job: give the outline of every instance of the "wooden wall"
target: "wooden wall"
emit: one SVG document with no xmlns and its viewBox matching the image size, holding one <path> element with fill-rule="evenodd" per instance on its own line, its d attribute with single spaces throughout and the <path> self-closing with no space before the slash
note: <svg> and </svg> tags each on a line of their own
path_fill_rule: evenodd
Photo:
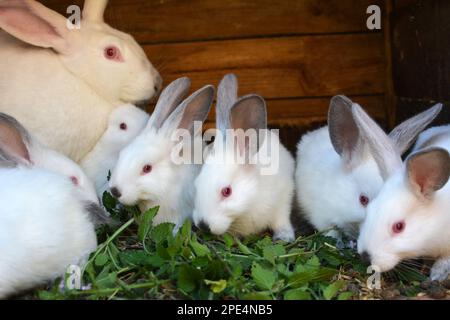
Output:
<svg viewBox="0 0 450 320">
<path fill-rule="evenodd" d="M 267 98 L 270 124 L 275 127 L 295 126 L 303 131 L 325 121 L 330 97 L 341 93 L 351 96 L 382 122 L 386 119 L 385 93 L 386 81 L 384 40 L 382 32 L 370 31 L 366 28 L 367 6 L 377 4 L 384 8 L 384 0 L 226 0 L 111 0 L 105 18 L 112 26 L 132 34 L 141 43 L 153 64 L 160 70 L 166 84 L 180 76 L 189 76 L 193 81 L 193 89 L 209 83 L 216 85 L 226 72 L 235 72 L 239 78 L 240 94 L 258 93 Z M 63 13 L 68 4 L 81 4 L 82 0 L 43 0 L 42 2 Z"/>
</svg>

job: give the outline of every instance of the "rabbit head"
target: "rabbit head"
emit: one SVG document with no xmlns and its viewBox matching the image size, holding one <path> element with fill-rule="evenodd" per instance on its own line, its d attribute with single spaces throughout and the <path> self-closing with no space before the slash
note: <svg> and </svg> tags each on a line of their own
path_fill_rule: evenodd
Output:
<svg viewBox="0 0 450 320">
<path fill-rule="evenodd" d="M 156 204 L 164 202 L 167 196 L 174 193 L 174 189 L 179 186 L 180 172 L 186 166 L 173 161 L 174 151 L 179 143 L 173 136 L 180 131 L 188 133 L 192 138 L 200 135 L 194 130 L 194 122 L 203 122 L 208 115 L 214 96 L 214 87 L 206 86 L 195 92 L 183 101 L 190 87 L 190 80 L 186 78 L 180 78 L 171 83 L 164 89 L 150 118 L 145 129 L 127 146 L 120 152 L 119 159 L 112 173 L 110 184 L 112 194 L 117 197 L 120 202 L 127 205 L 133 205 L 143 201 L 148 201 Z"/>
<path fill-rule="evenodd" d="M 446 218 L 448 210 L 442 209 L 449 205 L 449 201 L 443 197 L 438 197 L 437 193 L 446 185 L 450 174 L 450 158 L 447 150 L 436 147 L 431 147 L 416 151 L 407 158 L 404 164 L 398 151 L 387 138 L 371 129 L 373 123 L 359 110 L 355 109 L 356 120 L 361 131 L 366 138 L 385 182 L 376 199 L 368 206 L 367 217 L 361 227 L 361 231 L 358 241 L 358 252 L 373 265 L 377 266 L 382 273 L 391 269 L 402 260 L 420 256 L 438 256 L 442 253 L 445 245 L 448 252 L 448 242 L 442 240 L 442 236 L 448 233 L 447 226 L 450 219 Z M 439 105 L 433 108 L 440 111 L 441 106 Z"/>
<path fill-rule="evenodd" d="M 1 163 L 8 164 L 8 166 L 18 166 L 43 168 L 63 175 L 71 179 L 74 185 L 79 186 L 89 200 L 96 202 L 98 201 L 93 184 L 88 178 L 78 164 L 61 154 L 42 145 L 15 119 L 3 113 L 0 113 L 0 155 Z"/>
<path fill-rule="evenodd" d="M 248 129 L 254 129 L 256 133 L 261 129 L 267 129 L 266 106 L 264 99 L 256 95 L 250 95 L 237 99 L 237 80 L 234 75 L 230 74 L 224 77 L 219 86 L 218 91 L 216 110 L 216 122 L 217 134 L 211 151 L 207 157 L 200 173 L 195 181 L 196 196 L 193 217 L 195 224 L 199 227 L 217 235 L 230 231 L 237 233 L 246 233 L 236 228 L 246 228 L 240 221 L 260 199 L 260 166 L 249 160 L 255 158 L 265 141 L 273 136 L 260 136 L 257 145 L 252 148 L 246 139 L 235 139 L 233 132 L 240 130 L 245 133 Z M 245 159 L 244 163 L 237 159 L 241 158 Z"/>
<path fill-rule="evenodd" d="M 160 75 L 148 60 L 144 51 L 132 37 L 109 26 L 103 21 L 103 14 L 107 4 L 108 0 L 85 0 L 83 15 L 79 28 L 63 16 L 34 0 L 5 0 L 0 3 L 0 27 L 15 37 L 29 44 L 40 47 L 53 49 L 59 56 L 62 63 L 70 72 L 91 86 L 95 92 L 114 105 L 130 102 L 139 103 L 148 100 L 159 91 L 162 83 Z"/>
</svg>

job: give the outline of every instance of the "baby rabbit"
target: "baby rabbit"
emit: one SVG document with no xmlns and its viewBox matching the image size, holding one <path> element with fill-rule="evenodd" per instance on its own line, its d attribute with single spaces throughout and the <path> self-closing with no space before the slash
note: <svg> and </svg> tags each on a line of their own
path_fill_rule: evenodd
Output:
<svg viewBox="0 0 450 320">
<path fill-rule="evenodd" d="M 185 137 L 182 142 L 189 146 L 202 145 L 201 128 L 194 125 L 202 124 L 208 115 L 214 96 L 214 88 L 208 85 L 197 91 L 183 101 L 190 87 L 190 80 L 186 78 L 179 78 L 171 83 L 164 89 L 150 118 L 145 129 L 127 146 L 120 153 L 118 162 L 113 170 L 110 182 L 111 192 L 122 204 L 129 205 L 140 204 L 142 211 L 155 206 L 161 206 L 154 220 L 155 225 L 164 222 L 170 222 L 176 225 L 175 231 L 183 223 L 185 219 L 191 217 L 193 206 L 193 182 L 200 168 L 201 163 L 191 162 L 187 164 L 179 163 L 177 158 L 179 154 L 178 147 L 181 143 L 173 136 L 180 132 L 189 133 L 189 138 Z M 183 157 L 192 155 L 191 149 L 183 150 Z"/>
<path fill-rule="evenodd" d="M 76 163 L 65 156 L 55 151 L 48 148 L 42 144 L 23 126 L 15 118 L 0 112 L 0 160 L 2 160 L 4 165 L 7 163 L 19 163 L 25 166 L 32 166 L 38 168 L 43 168 L 63 175 L 71 179 L 73 184 L 81 188 L 87 197 L 93 202 L 98 202 L 98 200 L 93 184 L 80 167 Z"/>
<path fill-rule="evenodd" d="M 96 249 L 97 243 L 94 222 L 97 218 L 97 214 L 102 211 L 100 207 L 86 198 L 79 188 L 73 185 L 71 181 L 64 176 L 41 168 L 30 168 L 21 166 L 13 167 L 9 161 L 7 168 L 3 167 L 4 162 L 0 160 L 0 200 L 2 204 L 0 211 L 0 299 L 4 298 L 52 280 L 63 275 L 69 265 L 82 265 L 87 259 L 89 254 Z"/>
<path fill-rule="evenodd" d="M 294 191 L 294 159 L 279 141 L 278 135 L 267 130 L 266 107 L 264 99 L 257 95 L 250 95 L 237 99 L 237 79 L 232 73 L 224 77 L 219 86 L 216 110 L 216 124 L 218 131 L 212 147 L 209 151 L 201 171 L 195 182 L 196 193 L 193 220 L 198 227 L 214 234 L 219 235 L 229 232 L 238 236 L 244 236 L 261 232 L 270 228 L 274 233 L 274 238 L 292 242 L 295 238 L 290 219 L 292 198 Z M 257 130 L 251 142 L 251 131 L 246 129 Z M 243 136 L 239 139 L 239 133 L 246 134 L 250 133 L 248 137 Z M 238 160 L 239 156 L 246 161 Z"/>
<path fill-rule="evenodd" d="M 149 117 L 147 113 L 131 104 L 126 104 L 115 109 L 110 115 L 107 129 L 95 146 L 80 163 L 86 174 L 93 182 L 98 196 L 101 200 L 102 195 L 108 188 L 108 183 L 107 179 L 109 174 L 117 162 L 120 151 L 136 137 L 144 129 Z"/>
<path fill-rule="evenodd" d="M 383 181 L 374 158 L 370 152 L 366 141 L 362 137 L 352 113 L 353 102 L 345 96 L 336 96 L 331 99 L 328 117 L 328 126 L 319 129 L 303 136 L 297 147 L 297 162 L 296 177 L 297 199 L 302 212 L 310 223 L 317 229 L 321 231 L 336 227 L 350 237 L 357 238 L 359 231 L 359 226 L 366 216 L 367 205 L 376 197 L 383 184 Z M 395 128 L 387 138 L 399 154 L 403 154 L 410 146 L 416 137 L 437 115 L 441 111 L 441 106 L 436 106 L 406 121 Z M 340 240 L 340 233 L 333 229 L 327 234 Z M 378 125 L 374 124 L 378 131 L 383 131 Z"/>
<path fill-rule="evenodd" d="M 375 128 L 373 123 L 357 106 L 353 106 L 355 114 L 355 119 L 379 167 L 381 174 L 385 182 L 376 199 L 368 206 L 366 219 L 362 225 L 358 243 L 358 251 L 365 260 L 378 267 L 380 272 L 388 271 L 404 259 L 425 256 L 433 257 L 437 259 L 431 270 L 430 276 L 432 280 L 444 280 L 448 277 L 450 270 L 450 235 L 449 231 L 450 221 L 450 186 L 448 182 L 450 174 L 450 125 L 431 128 L 421 134 L 412 153 L 403 164 L 399 153 L 383 133 Z"/>
<path fill-rule="evenodd" d="M 160 90 L 162 81 L 161 77 L 149 61 L 144 51 L 132 37 L 109 26 L 102 19 L 108 0 L 85 0 L 82 19 L 79 28 L 66 18 L 35 0 L 1 0 L 0 5 L 0 90 L 2 96 L 0 103 L 0 111 L 15 117 L 37 137 L 44 144 L 78 162 L 92 149 L 105 130 L 110 112 L 124 103 L 140 103 L 148 100 Z"/>
</svg>

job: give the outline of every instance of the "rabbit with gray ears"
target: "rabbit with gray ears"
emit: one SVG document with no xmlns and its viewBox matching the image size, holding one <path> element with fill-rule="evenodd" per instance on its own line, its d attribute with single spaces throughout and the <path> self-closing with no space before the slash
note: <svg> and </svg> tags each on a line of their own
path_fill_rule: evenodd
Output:
<svg viewBox="0 0 450 320">
<path fill-rule="evenodd" d="M 2 95 L 0 102 L 0 111 L 15 117 L 26 127 L 44 144 L 78 162 L 91 150 L 106 128 L 109 114 L 117 107 L 125 103 L 137 103 L 148 100 L 160 90 L 162 79 L 147 58 L 144 51 L 131 36 L 112 28 L 103 21 L 103 14 L 108 0 L 85 0 L 80 29 L 73 25 L 63 16 L 34 0 L 1 0 L 0 5 L 0 27 L 5 32 L 0 32 L 0 91 Z"/>
<path fill-rule="evenodd" d="M 20 124 L 12 118 L 0 113 L 0 200 L 2 204 L 0 211 L 0 299 L 40 285 L 64 275 L 67 267 L 71 265 L 82 266 L 91 252 L 96 249 L 97 243 L 95 225 L 101 223 L 108 222 L 109 218 L 100 206 L 93 192 L 88 186 L 88 179 L 79 183 L 74 175 L 81 172 L 77 166 L 63 156 L 40 148 Z"/>
<path fill-rule="evenodd" d="M 294 192 L 294 159 L 280 142 L 277 134 L 267 130 L 266 107 L 264 99 L 257 95 L 250 95 L 237 99 L 237 78 L 232 74 L 227 74 L 219 85 L 216 110 L 216 125 L 218 129 L 213 146 L 209 150 L 201 171 L 195 182 L 195 207 L 193 217 L 195 224 L 200 228 L 220 236 L 226 232 L 241 236 L 255 234 L 269 229 L 274 232 L 274 239 L 289 241 L 295 240 L 294 231 L 290 220 L 292 199 Z M 253 141 L 244 136 L 254 131 Z M 239 137 L 239 132 L 245 135 Z"/>
<path fill-rule="evenodd" d="M 65 156 L 43 145 L 23 126 L 18 121 L 12 117 L 0 112 L 0 159 L 5 167 L 9 163 L 14 164 L 18 163 L 23 166 L 47 169 L 65 176 L 72 181 L 74 185 L 81 189 L 88 199 L 94 203 L 98 203 L 98 199 L 93 184 L 83 171 L 78 164 Z"/>
<path fill-rule="evenodd" d="M 358 251 L 362 257 L 383 272 L 390 270 L 403 260 L 413 258 L 425 256 L 437 259 L 432 268 L 430 276 L 432 280 L 446 280 L 450 272 L 450 235 L 449 231 L 450 219 L 450 183 L 448 182 L 450 174 L 450 125 L 430 128 L 421 134 L 412 152 L 403 163 L 399 153 L 389 141 L 383 133 L 375 129 L 372 121 L 358 108 L 354 105 L 355 119 L 379 167 L 381 175 L 385 182 L 377 197 L 368 207 L 367 217 L 362 226 L 358 242 Z"/>
<path fill-rule="evenodd" d="M 109 189 L 108 184 L 108 176 L 117 162 L 121 150 L 127 145 L 142 131 L 149 119 L 149 115 L 144 111 L 131 104 L 126 104 L 115 109 L 110 115 L 107 129 L 95 146 L 83 159 L 80 164 L 86 174 L 93 182 L 98 196 L 101 198 L 104 192 Z"/>
<path fill-rule="evenodd" d="M 192 217 L 194 191 L 193 182 L 201 166 L 201 153 L 198 161 L 192 158 L 192 146 L 202 145 L 201 126 L 195 126 L 203 123 L 207 117 L 214 98 L 214 88 L 209 85 L 198 90 L 185 99 L 190 87 L 190 80 L 186 78 L 179 78 L 171 83 L 164 89 L 150 118 L 144 130 L 127 146 L 120 153 L 118 162 L 112 172 L 110 182 L 111 192 L 122 204 L 129 205 L 139 204 L 143 211 L 155 206 L 160 206 L 159 212 L 153 221 L 155 225 L 164 222 L 170 222 L 176 225 L 175 231 L 188 218 Z M 179 133 L 187 134 L 180 143 L 178 137 L 173 137 Z M 180 153 L 182 158 L 188 161 L 180 161 Z"/>
<path fill-rule="evenodd" d="M 352 113 L 353 102 L 345 96 L 336 96 L 331 99 L 328 117 L 328 125 L 303 136 L 297 147 L 297 163 L 296 176 L 297 198 L 300 207 L 307 220 L 319 231 L 323 231 L 336 227 L 339 231 L 333 229 L 327 234 L 340 239 L 340 231 L 351 237 L 356 238 L 359 232 L 359 226 L 366 216 L 367 206 L 377 195 L 383 184 L 383 180 L 378 168 L 377 164 L 359 130 Z M 395 147 L 399 154 L 403 154 L 411 145 L 417 136 L 437 115 L 441 110 L 440 106 L 436 106 L 402 123 L 391 132 L 388 139 Z M 377 126 L 378 132 L 383 130 Z"/>
</svg>

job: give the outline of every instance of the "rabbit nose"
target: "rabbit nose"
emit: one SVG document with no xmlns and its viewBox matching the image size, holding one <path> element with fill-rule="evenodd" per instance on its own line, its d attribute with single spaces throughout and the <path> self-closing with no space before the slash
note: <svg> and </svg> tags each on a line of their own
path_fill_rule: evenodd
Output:
<svg viewBox="0 0 450 320">
<path fill-rule="evenodd" d="M 371 264 L 369 263 L 371 263 L 371 259 L 370 255 L 367 251 L 363 251 L 365 252 L 362 252 L 360 256 L 363 262 Z"/>
<path fill-rule="evenodd" d="M 210 227 L 202 220 L 201 220 L 198 225 L 198 228 L 203 231 L 209 233 L 211 232 Z"/>
<path fill-rule="evenodd" d="M 111 193 L 115 198 L 119 198 L 121 197 L 121 193 L 117 187 L 112 187 L 111 189 Z"/>
</svg>

